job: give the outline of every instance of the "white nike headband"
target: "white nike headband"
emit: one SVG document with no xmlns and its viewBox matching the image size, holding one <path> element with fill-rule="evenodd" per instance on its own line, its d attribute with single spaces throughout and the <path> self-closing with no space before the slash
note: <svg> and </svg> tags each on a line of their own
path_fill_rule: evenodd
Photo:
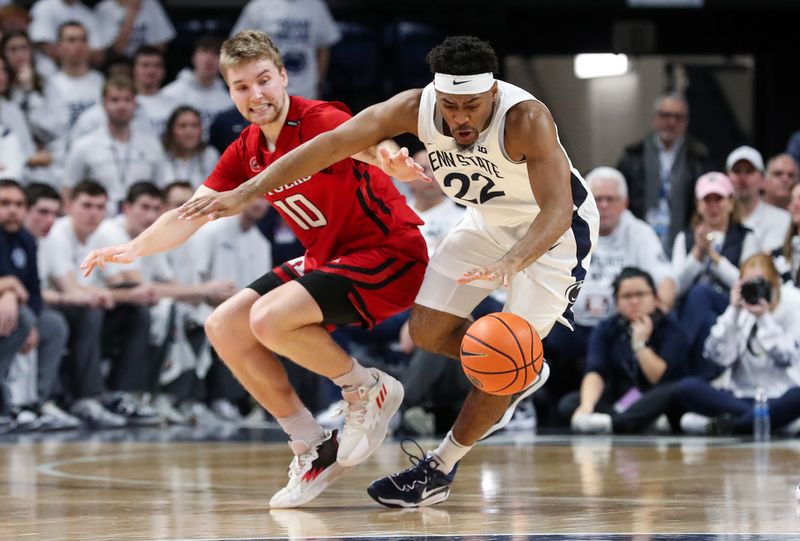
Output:
<svg viewBox="0 0 800 541">
<path fill-rule="evenodd" d="M 492 73 L 484 73 L 468 75 L 454 75 L 439 73 L 435 73 L 434 80 L 434 87 L 436 90 L 444 93 L 466 95 L 483 93 L 490 90 L 495 80 Z"/>
</svg>

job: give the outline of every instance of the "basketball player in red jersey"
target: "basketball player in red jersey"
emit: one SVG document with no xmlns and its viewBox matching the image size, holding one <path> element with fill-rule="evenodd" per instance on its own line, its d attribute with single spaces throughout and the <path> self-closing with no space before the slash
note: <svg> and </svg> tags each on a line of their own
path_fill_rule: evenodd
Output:
<svg viewBox="0 0 800 541">
<path fill-rule="evenodd" d="M 294 457 L 290 466 L 288 484 L 271 498 L 270 507 L 296 507 L 313 499 L 342 472 L 368 458 L 384 441 L 389 420 L 403 401 L 403 385 L 384 372 L 363 367 L 332 340 L 325 327 L 358 323 L 368 328 L 413 304 L 427 265 L 426 245 L 417 227 L 422 223 L 384 173 L 418 176 L 423 170 L 403 152 L 389 153 L 387 141 L 377 147 L 335 163 L 319 173 L 300 178 L 272 190 L 266 196 L 307 249 L 305 256 L 278 266 L 218 307 L 205 323 L 206 332 L 216 351 L 256 400 L 273 415 L 289 437 Z M 224 152 L 216 167 L 194 198 L 233 189 L 302 143 L 345 122 L 352 115 L 341 103 L 309 100 L 286 94 L 287 76 L 279 52 L 265 33 L 245 30 L 223 43 L 219 65 L 238 110 L 252 123 Z M 86 274 L 108 263 L 129 263 L 138 258 L 174 248 L 188 239 L 205 222 L 180 220 L 176 211 L 170 211 L 130 243 L 92 251 L 81 266 Z M 346 419 L 339 442 L 336 433 L 323 430 L 294 391 L 276 353 L 332 380 L 342 388 L 346 405 Z"/>
</svg>

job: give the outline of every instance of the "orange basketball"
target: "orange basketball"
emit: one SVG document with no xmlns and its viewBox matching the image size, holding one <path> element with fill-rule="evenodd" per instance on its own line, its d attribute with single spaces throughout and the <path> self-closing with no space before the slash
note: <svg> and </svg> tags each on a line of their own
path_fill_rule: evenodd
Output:
<svg viewBox="0 0 800 541">
<path fill-rule="evenodd" d="M 460 356 L 462 367 L 467 377 L 474 386 L 487 393 L 498 395 L 510 395 L 520 392 L 534 382 L 542 369 L 543 359 L 543 349 L 540 337 L 531 324 L 521 317 L 510 313 L 492 313 L 480 318 L 470 326 L 461 343 Z"/>
</svg>

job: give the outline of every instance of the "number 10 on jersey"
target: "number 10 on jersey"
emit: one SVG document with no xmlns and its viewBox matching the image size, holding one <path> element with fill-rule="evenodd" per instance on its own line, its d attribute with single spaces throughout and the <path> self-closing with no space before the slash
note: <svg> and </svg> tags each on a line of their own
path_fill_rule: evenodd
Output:
<svg viewBox="0 0 800 541">
<path fill-rule="evenodd" d="M 274 201 L 273 204 L 300 227 L 304 230 L 312 228 L 326 226 L 327 220 L 319 209 L 302 194 L 294 194 L 281 201 Z"/>
</svg>

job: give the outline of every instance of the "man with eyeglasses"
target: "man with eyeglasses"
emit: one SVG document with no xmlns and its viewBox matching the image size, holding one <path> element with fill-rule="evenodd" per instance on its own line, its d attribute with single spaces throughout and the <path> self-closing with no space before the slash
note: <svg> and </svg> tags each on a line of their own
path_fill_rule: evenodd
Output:
<svg viewBox="0 0 800 541">
<path fill-rule="evenodd" d="M 689 117 L 689 108 L 684 96 L 674 93 L 663 95 L 656 100 L 651 132 L 641 141 L 626 148 L 616 167 L 627 179 L 631 211 L 637 217 L 645 220 L 653 226 L 666 250 L 670 248 L 678 232 L 687 226 L 694 209 L 694 180 L 712 169 L 707 148 L 704 144 L 688 133 Z"/>
<path fill-rule="evenodd" d="M 644 431 L 672 406 L 672 382 L 678 381 L 687 371 L 688 341 L 684 332 L 676 320 L 659 310 L 653 278 L 646 271 L 633 267 L 624 267 L 616 278 L 612 286 L 618 314 L 603 320 L 593 331 L 590 338 L 584 376 L 579 390 L 569 394 L 560 401 L 558 408 L 563 418 L 570 420 L 572 431 L 580 433 L 636 433 Z M 677 411 L 673 416 L 677 423 Z"/>
</svg>

